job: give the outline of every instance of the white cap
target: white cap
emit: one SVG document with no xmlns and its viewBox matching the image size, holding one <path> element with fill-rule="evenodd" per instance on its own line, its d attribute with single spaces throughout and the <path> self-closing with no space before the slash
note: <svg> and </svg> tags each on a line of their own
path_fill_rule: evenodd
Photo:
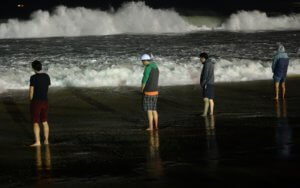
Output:
<svg viewBox="0 0 300 188">
<path fill-rule="evenodd" d="M 146 61 L 151 60 L 151 58 L 148 54 L 144 54 L 141 58 L 142 61 Z"/>
</svg>

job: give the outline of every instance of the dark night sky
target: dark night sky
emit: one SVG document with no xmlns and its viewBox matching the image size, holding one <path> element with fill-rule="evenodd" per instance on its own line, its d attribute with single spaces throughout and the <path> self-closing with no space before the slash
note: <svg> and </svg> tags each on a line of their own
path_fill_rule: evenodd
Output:
<svg viewBox="0 0 300 188">
<path fill-rule="evenodd" d="M 174 8 L 183 14 L 187 14 L 187 12 L 193 12 L 195 13 L 205 11 L 215 12 L 218 14 L 228 15 L 238 10 L 252 10 L 254 9 L 264 11 L 270 13 L 285 13 L 300 12 L 300 0 L 284 0 L 280 1 L 272 0 L 145 0 L 146 4 L 154 8 Z M 65 5 L 69 7 L 83 6 L 89 8 L 98 8 L 103 10 L 107 9 L 111 7 L 118 8 L 123 3 L 128 1 L 120 0 L 1 0 L 0 13 L 0 18 L 12 18 L 10 17 L 26 18 L 34 11 L 38 9 L 46 10 L 50 10 L 59 5 Z M 26 5 L 22 8 L 17 7 L 18 4 L 23 4 Z"/>
</svg>

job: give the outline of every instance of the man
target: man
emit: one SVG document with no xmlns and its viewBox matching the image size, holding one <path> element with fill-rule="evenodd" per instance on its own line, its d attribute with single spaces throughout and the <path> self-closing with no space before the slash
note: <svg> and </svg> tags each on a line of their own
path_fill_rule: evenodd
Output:
<svg viewBox="0 0 300 188">
<path fill-rule="evenodd" d="M 275 98 L 273 99 L 278 100 L 279 98 L 279 85 L 281 85 L 282 93 L 282 99 L 285 99 L 286 88 L 285 85 L 286 77 L 289 63 L 289 59 L 287 53 L 285 53 L 285 49 L 283 45 L 280 44 L 278 48 L 277 52 L 273 58 L 272 69 L 274 82 L 275 84 Z"/>
<path fill-rule="evenodd" d="M 49 144 L 48 138 L 49 136 L 48 113 L 48 89 L 51 83 L 50 82 L 50 78 L 47 73 L 43 73 L 39 72 L 42 70 L 42 63 L 36 60 L 32 62 L 32 67 L 35 73 L 35 74 L 30 77 L 30 82 L 29 95 L 31 104 L 30 105 L 32 121 L 33 121 L 33 129 L 35 137 L 35 143 L 30 146 L 34 147 L 39 146 L 41 145 L 40 138 L 40 129 L 39 124 L 41 119 L 43 126 L 45 140 L 44 138 L 44 144 L 47 145 Z"/>
<path fill-rule="evenodd" d="M 209 58 L 207 53 L 202 53 L 199 55 L 200 61 L 203 65 L 203 66 L 200 79 L 200 84 L 203 92 L 204 102 L 204 108 L 202 116 L 207 116 L 208 110 L 210 107 L 210 115 L 213 115 L 214 113 L 214 62 L 210 59 Z"/>
<path fill-rule="evenodd" d="M 142 63 L 145 67 L 143 76 L 142 81 L 141 91 L 143 94 L 143 107 L 145 112 L 147 112 L 149 126 L 147 130 L 151 131 L 155 129 L 158 129 L 158 115 L 157 110 L 158 90 L 159 70 L 156 64 L 148 54 L 144 54 L 141 58 Z"/>
</svg>

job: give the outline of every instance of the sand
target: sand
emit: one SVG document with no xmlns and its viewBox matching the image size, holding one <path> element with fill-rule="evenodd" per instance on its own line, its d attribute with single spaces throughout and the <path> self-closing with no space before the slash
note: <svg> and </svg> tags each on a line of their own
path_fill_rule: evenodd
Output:
<svg viewBox="0 0 300 188">
<path fill-rule="evenodd" d="M 193 184 L 214 187 L 242 187 L 275 186 L 296 187 L 300 186 L 299 180 L 300 134 L 299 130 L 300 94 L 299 86 L 300 78 L 294 77 L 288 79 L 287 88 L 287 100 L 275 102 L 273 98 L 272 80 L 231 83 L 220 83 L 216 84 L 215 116 L 206 118 L 200 117 L 203 105 L 199 87 L 194 85 L 161 87 L 159 101 L 160 128 L 158 132 L 149 133 L 145 130 L 147 126 L 145 116 L 141 108 L 141 96 L 138 88 L 132 87 L 108 88 L 51 88 L 49 94 L 50 147 L 32 148 L 28 147 L 33 141 L 33 136 L 29 113 L 29 104 L 26 90 L 10 91 L 0 94 L 0 163 L 0 187 L 151 187 L 179 187 L 188 186 Z"/>
</svg>

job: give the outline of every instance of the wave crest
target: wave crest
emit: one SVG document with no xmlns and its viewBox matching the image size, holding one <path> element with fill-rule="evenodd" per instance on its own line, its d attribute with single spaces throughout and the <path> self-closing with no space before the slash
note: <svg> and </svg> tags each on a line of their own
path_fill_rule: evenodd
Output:
<svg viewBox="0 0 300 188">
<path fill-rule="evenodd" d="M 229 19 L 228 19 L 222 24 L 221 29 L 227 30 L 230 31 L 249 31 L 270 30 L 295 30 L 300 29 L 300 16 L 299 14 L 295 15 L 291 15 L 289 16 L 283 15 L 275 17 L 269 17 L 266 13 L 258 11 L 239 11 L 238 13 L 234 14 L 231 15 Z"/>
<path fill-rule="evenodd" d="M 69 8 L 62 6 L 56 8 L 52 14 L 47 11 L 42 11 L 40 10 L 33 13 L 29 21 L 20 21 L 16 19 L 9 19 L 8 22 L 0 25 L 0 38 L 24 38 L 43 37 L 66 36 L 76 36 L 99 35 L 107 35 L 127 33 L 179 33 L 192 31 L 198 28 L 188 23 L 176 12 L 172 10 L 156 10 L 146 6 L 143 2 L 133 3 L 134 2 L 125 4 L 118 11 L 114 12 L 95 10 L 87 9 L 82 7 L 76 8 Z"/>
<path fill-rule="evenodd" d="M 208 31 L 212 30 L 229 31 L 245 31 L 292 30 L 300 30 L 300 14 L 290 15 L 283 15 L 275 17 L 269 17 L 266 13 L 258 11 L 240 11 L 232 15 L 226 19 L 220 17 L 206 16 L 199 16 L 187 17 L 181 16 L 176 11 L 172 10 L 153 9 L 142 2 L 132 2 L 124 4 L 118 11 L 109 11 L 93 10 L 81 7 L 75 8 L 68 8 L 64 6 L 59 6 L 51 13 L 47 11 L 37 11 L 32 14 L 30 20 L 26 21 L 21 21 L 17 19 L 10 19 L 5 23 L 0 24 L 0 38 L 33 38 L 63 36 L 77 36 L 100 35 L 108 35 L 129 33 L 138 34 L 183 33 L 197 31 Z"/>
</svg>

